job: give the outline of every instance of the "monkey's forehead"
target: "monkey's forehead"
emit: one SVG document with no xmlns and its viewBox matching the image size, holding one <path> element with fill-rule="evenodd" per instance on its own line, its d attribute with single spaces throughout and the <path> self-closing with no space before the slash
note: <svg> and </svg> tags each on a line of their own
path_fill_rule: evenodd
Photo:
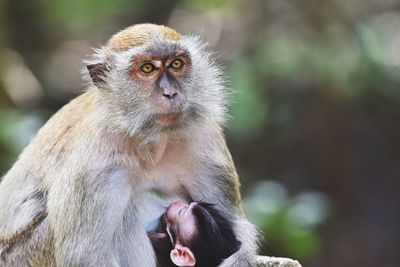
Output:
<svg viewBox="0 0 400 267">
<path fill-rule="evenodd" d="M 132 47 L 143 45 L 150 42 L 155 37 L 173 41 L 177 41 L 181 39 L 182 35 L 173 29 L 165 26 L 152 24 L 138 24 L 129 27 L 117 33 L 109 39 L 107 46 L 112 49 L 118 51 L 125 51 Z"/>
</svg>

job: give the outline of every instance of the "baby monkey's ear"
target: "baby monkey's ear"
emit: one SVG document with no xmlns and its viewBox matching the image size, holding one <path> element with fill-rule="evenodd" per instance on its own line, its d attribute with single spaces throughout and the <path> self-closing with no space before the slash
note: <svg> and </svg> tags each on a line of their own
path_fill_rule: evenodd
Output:
<svg viewBox="0 0 400 267">
<path fill-rule="evenodd" d="M 181 245 L 178 242 L 175 246 L 175 248 L 171 251 L 170 256 L 173 263 L 178 266 L 195 266 L 196 262 L 195 256 L 189 248 Z"/>
</svg>

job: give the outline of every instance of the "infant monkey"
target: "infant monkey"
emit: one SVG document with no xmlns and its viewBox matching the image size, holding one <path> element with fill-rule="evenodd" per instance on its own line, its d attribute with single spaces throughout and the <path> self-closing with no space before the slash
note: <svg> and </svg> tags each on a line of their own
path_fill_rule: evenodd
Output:
<svg viewBox="0 0 400 267">
<path fill-rule="evenodd" d="M 221 214 L 212 204 L 191 202 L 190 204 L 180 201 L 176 201 L 170 205 L 166 212 L 161 219 L 160 225 L 156 232 L 150 232 L 148 233 L 157 257 L 158 267 L 186 266 L 207 267 L 217 267 L 222 261 L 230 256 L 240 248 L 241 242 L 237 240 L 232 228 L 232 224 L 225 218 Z"/>
</svg>

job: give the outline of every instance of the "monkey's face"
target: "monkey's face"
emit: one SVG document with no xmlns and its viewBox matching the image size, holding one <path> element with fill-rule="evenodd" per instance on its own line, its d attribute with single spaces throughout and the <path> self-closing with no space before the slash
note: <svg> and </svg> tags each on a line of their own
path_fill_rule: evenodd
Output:
<svg viewBox="0 0 400 267">
<path fill-rule="evenodd" d="M 99 63 L 88 65 L 91 78 L 102 93 L 104 102 L 107 106 L 107 111 L 117 127 L 133 136 L 138 136 L 149 141 L 156 139 L 165 134 L 175 137 L 191 136 L 193 130 L 213 121 L 220 124 L 224 119 L 227 95 L 220 72 L 203 43 L 197 38 L 190 36 L 185 36 L 178 40 L 167 40 L 155 37 L 143 45 L 135 46 L 123 51 L 117 51 L 107 48 L 98 51 L 97 57 L 101 59 Z"/>
<path fill-rule="evenodd" d="M 185 83 L 188 78 L 191 66 L 191 61 L 188 53 L 183 50 L 179 51 L 170 51 L 167 55 L 156 54 L 155 51 L 149 51 L 148 53 L 137 55 L 132 58 L 132 62 L 130 75 L 137 85 L 134 89 L 140 91 L 140 96 L 148 108 L 150 121 L 163 127 L 175 127 L 180 125 L 184 119 L 188 108 L 187 93 L 185 89 Z"/>
</svg>

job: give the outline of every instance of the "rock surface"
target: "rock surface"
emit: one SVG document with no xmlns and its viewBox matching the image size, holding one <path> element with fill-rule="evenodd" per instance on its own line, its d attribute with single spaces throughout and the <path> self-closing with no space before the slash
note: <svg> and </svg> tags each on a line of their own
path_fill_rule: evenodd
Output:
<svg viewBox="0 0 400 267">
<path fill-rule="evenodd" d="M 257 260 L 258 264 L 258 267 L 301 267 L 300 263 L 297 261 L 291 259 L 285 258 L 270 257 L 264 256 L 258 256 Z"/>
</svg>

